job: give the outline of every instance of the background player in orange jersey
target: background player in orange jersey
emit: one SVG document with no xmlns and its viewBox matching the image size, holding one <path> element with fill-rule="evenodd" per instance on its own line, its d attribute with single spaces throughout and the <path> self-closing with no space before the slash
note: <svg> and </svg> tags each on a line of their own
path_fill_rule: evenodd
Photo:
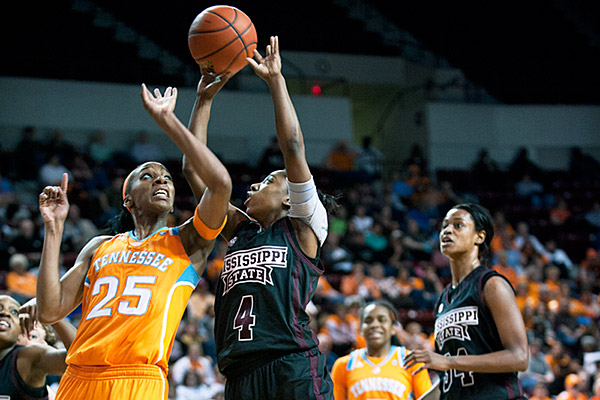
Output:
<svg viewBox="0 0 600 400">
<path fill-rule="evenodd" d="M 366 348 L 354 350 L 350 354 L 337 359 L 332 370 L 332 379 L 334 383 L 334 400 L 349 400 L 384 399 L 397 400 L 418 399 L 432 388 L 432 384 L 428 371 L 417 364 L 408 369 L 403 368 L 403 359 L 408 350 L 401 346 L 396 335 L 396 327 L 397 321 L 393 305 L 385 301 L 374 301 L 365 306 L 361 315 L 361 332 L 366 340 Z M 418 373 L 413 373 L 419 369 Z"/>
<path fill-rule="evenodd" d="M 224 225 L 231 191 L 231 180 L 225 168 L 211 151 L 193 136 L 173 113 L 178 91 L 168 87 L 163 96 L 157 88 L 153 94 L 142 84 L 142 99 L 147 112 L 183 152 L 193 169 L 206 183 L 207 189 L 196 209 L 194 216 L 178 227 L 167 228 L 168 217 L 173 208 L 175 192 L 169 171 L 161 163 L 147 162 L 133 170 L 124 183 L 123 204 L 133 218 L 134 227 L 131 231 L 113 236 L 95 237 L 82 249 L 73 267 L 59 280 L 59 256 L 62 233 L 69 206 L 67 198 L 68 177 L 64 174 L 61 186 L 46 187 L 40 195 L 39 205 L 45 228 L 44 245 L 37 287 L 39 318 L 42 323 L 50 323 L 66 316 L 82 303 L 82 314 L 76 337 L 66 358 L 68 366 L 57 391 L 57 399 L 75 398 L 114 399 L 167 399 L 167 373 L 168 361 L 176 330 L 192 292 L 198 282 L 216 238 Z"/>
<path fill-rule="evenodd" d="M 435 352 L 424 350 L 414 350 L 406 357 L 406 366 L 411 367 L 420 362 L 427 368 L 445 371 L 441 386 L 441 400 L 487 399 L 491 400 L 525 399 L 517 373 L 527 368 L 529 354 L 525 326 L 510 282 L 503 276 L 486 266 L 490 245 L 494 232 L 492 220 L 488 210 L 478 204 L 467 203 L 456 205 L 448 211 L 443 221 L 440 233 L 440 247 L 442 254 L 450 260 L 452 280 L 442 293 L 436 307 L 435 336 Z"/>
</svg>

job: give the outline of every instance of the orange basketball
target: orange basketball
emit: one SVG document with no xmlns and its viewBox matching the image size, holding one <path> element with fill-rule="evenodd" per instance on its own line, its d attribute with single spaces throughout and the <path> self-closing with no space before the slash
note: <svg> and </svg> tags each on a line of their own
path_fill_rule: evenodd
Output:
<svg viewBox="0 0 600 400">
<path fill-rule="evenodd" d="M 218 74 L 227 72 L 233 75 L 243 68 L 247 63 L 246 57 L 252 57 L 253 51 L 257 46 L 257 37 L 255 28 L 249 17 L 237 8 L 229 6 L 214 6 L 206 9 L 196 16 L 190 27 L 188 35 L 188 44 L 192 57 L 200 66 Z"/>
</svg>

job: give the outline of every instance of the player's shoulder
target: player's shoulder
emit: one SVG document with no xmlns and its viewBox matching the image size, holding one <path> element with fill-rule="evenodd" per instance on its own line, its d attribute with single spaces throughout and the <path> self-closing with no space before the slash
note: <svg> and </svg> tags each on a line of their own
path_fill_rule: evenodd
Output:
<svg viewBox="0 0 600 400">
<path fill-rule="evenodd" d="M 350 360 L 351 354 L 346 354 L 348 355 L 341 356 L 336 359 L 333 365 L 332 370 L 343 369 L 344 371 L 347 367 L 348 363 Z"/>
</svg>

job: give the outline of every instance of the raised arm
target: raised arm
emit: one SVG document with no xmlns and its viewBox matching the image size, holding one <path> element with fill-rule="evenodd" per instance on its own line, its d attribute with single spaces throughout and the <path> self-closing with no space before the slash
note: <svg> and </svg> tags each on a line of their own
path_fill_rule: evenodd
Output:
<svg viewBox="0 0 600 400">
<path fill-rule="evenodd" d="M 197 87 L 197 94 L 190 118 L 189 125 L 190 132 L 203 144 L 207 145 L 207 134 L 213 100 L 216 95 L 228 81 L 230 77 L 229 75 L 215 75 L 207 71 L 201 70 L 201 78 Z M 197 201 L 200 201 L 206 189 L 206 185 L 195 171 L 191 164 L 187 160 L 185 154 L 182 159 L 182 167 L 183 173 Z M 223 237 L 229 240 L 238 223 L 249 218 L 246 214 L 233 205 L 229 204 L 226 225 L 222 232 Z"/>
<path fill-rule="evenodd" d="M 39 196 L 39 206 L 44 226 L 44 241 L 37 282 L 37 300 L 38 318 L 41 323 L 52 324 L 64 318 L 81 303 L 85 277 L 87 273 L 91 256 L 97 247 L 109 237 L 102 236 L 92 239 L 80 252 L 74 265 L 61 279 L 59 270 L 60 249 L 65 220 L 68 213 L 69 205 L 66 192 L 68 187 L 68 174 L 63 174 L 61 186 L 47 186 Z"/>
<path fill-rule="evenodd" d="M 197 211 L 200 219 L 208 228 L 217 229 L 223 224 L 228 208 L 232 186 L 229 174 L 218 158 L 208 149 L 206 145 L 189 131 L 174 114 L 174 109 L 177 97 L 177 88 L 167 88 L 163 96 L 157 88 L 153 94 L 142 84 L 142 98 L 145 109 L 158 125 L 171 139 L 185 155 L 186 163 L 190 164 L 202 182 L 206 185 L 206 189 L 200 200 Z"/>
<path fill-rule="evenodd" d="M 281 71 L 281 61 L 278 37 L 272 36 L 264 57 L 255 49 L 254 54 L 254 59 L 248 58 L 249 63 L 257 75 L 267 83 L 273 100 L 276 126 L 278 141 L 284 157 L 284 162 L 289 182 L 307 182 L 311 177 L 311 173 L 305 157 L 305 150 L 303 136 L 294 106 L 288 92 L 285 79 Z"/>
<path fill-rule="evenodd" d="M 203 144 L 207 145 L 207 132 L 213 101 L 215 96 L 226 83 L 229 79 L 229 75 L 217 75 L 201 70 L 201 78 L 197 87 L 197 93 L 190 118 L 188 127 L 191 133 Z M 195 171 L 193 167 L 184 154 L 182 158 L 182 171 L 196 199 L 200 200 L 206 188 L 206 185 Z"/>
</svg>

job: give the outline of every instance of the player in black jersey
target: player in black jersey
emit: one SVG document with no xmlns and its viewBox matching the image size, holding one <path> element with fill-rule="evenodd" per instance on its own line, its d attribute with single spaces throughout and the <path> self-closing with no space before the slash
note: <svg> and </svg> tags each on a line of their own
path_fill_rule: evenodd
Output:
<svg viewBox="0 0 600 400">
<path fill-rule="evenodd" d="M 468 203 L 456 205 L 445 216 L 440 234 L 440 246 L 442 254 L 450 260 L 452 282 L 444 290 L 436 306 L 435 337 L 436 352 L 415 350 L 405 358 L 406 368 L 423 361 L 425 368 L 444 371 L 441 387 L 441 399 L 484 399 L 489 400 L 524 399 L 523 391 L 517 376 L 517 371 L 524 371 L 528 365 L 528 346 L 523 319 L 516 302 L 514 290 L 506 278 L 485 266 L 485 261 L 494 232 L 489 212 L 481 205 Z"/>
<path fill-rule="evenodd" d="M 318 264 L 320 249 L 327 236 L 327 212 L 316 188 L 306 159 L 302 131 L 282 74 L 278 38 L 272 36 L 264 57 L 255 50 L 254 59 L 247 59 L 257 75 L 267 83 L 273 100 L 278 141 L 284 157 L 285 170 L 273 171 L 260 183 L 252 184 L 245 203 L 246 213 L 231 205 L 222 237 L 230 243 L 217 287 L 215 305 L 215 333 L 218 367 L 226 378 L 225 399 L 333 399 L 332 382 L 325 365 L 325 357 L 318 349 L 317 335 L 309 328 L 309 317 L 305 310 L 316 289 L 319 276 L 323 273 Z M 190 121 L 190 130 L 205 141 L 211 105 L 214 97 L 227 81 L 229 76 L 214 76 L 202 70 L 202 75 L 198 88 L 196 101 Z M 184 172 L 196 197 L 202 197 L 203 183 L 186 168 L 184 159 Z"/>
<path fill-rule="evenodd" d="M 7 295 L 0 295 L 0 399 L 48 399 L 48 392 L 46 384 L 47 375 L 62 375 L 66 367 L 66 350 L 55 348 L 44 343 L 19 344 L 19 333 L 27 334 L 36 319 L 36 303 L 34 298 L 21 307 L 17 300 Z M 75 338 L 76 328 L 65 320 L 60 320 L 52 326 L 67 348 Z"/>
</svg>

